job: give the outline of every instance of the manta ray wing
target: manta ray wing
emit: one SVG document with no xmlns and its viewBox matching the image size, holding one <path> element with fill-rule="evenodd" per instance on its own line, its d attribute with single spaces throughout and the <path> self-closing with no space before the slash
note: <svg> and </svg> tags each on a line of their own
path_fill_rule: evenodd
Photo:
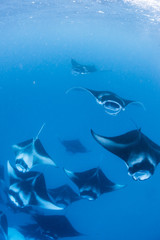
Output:
<svg viewBox="0 0 160 240">
<path fill-rule="evenodd" d="M 105 175 L 99 167 L 97 174 L 98 182 L 99 182 L 100 190 L 101 194 L 102 194 L 116 190 L 120 189 L 125 187 L 125 185 L 116 184 L 109 180 Z"/>
<path fill-rule="evenodd" d="M 38 138 L 35 142 L 34 140 L 34 150 L 35 158 L 34 162 L 35 166 L 37 164 L 47 164 L 51 165 L 56 166 L 56 165 L 52 159 L 50 157 L 44 148 L 40 140 Z"/>
<path fill-rule="evenodd" d="M 8 238 L 8 224 L 6 215 L 1 211 L 0 212 L 0 239 L 3 240 L 7 240 Z"/>
<path fill-rule="evenodd" d="M 134 180 L 145 180 L 151 177 L 153 174 L 157 165 L 160 161 L 160 146 L 159 146 L 152 141 L 139 130 L 139 131 L 134 130 L 119 136 L 115 137 L 104 137 L 96 134 L 92 131 L 91 130 L 92 134 L 96 141 L 106 149 L 119 157 L 124 160 L 128 168 L 128 174 L 133 177 Z"/>
<path fill-rule="evenodd" d="M 11 166 L 9 162 L 8 161 L 7 167 L 8 165 L 8 172 L 10 184 L 9 188 L 8 195 L 12 203 L 18 207 L 22 208 L 28 206 L 30 201 L 32 190 L 33 192 L 33 188 L 32 183 L 39 173 L 35 172 L 31 172 L 23 173 L 20 172 L 16 169 Z"/>
<path fill-rule="evenodd" d="M 51 197 L 55 203 L 61 206 L 61 205 L 65 207 L 66 207 L 70 204 L 75 201 L 77 201 L 81 199 L 68 185 L 64 185 L 62 186 L 61 186 L 57 188 L 53 189 L 49 189 L 48 192 Z"/>
<path fill-rule="evenodd" d="M 81 178 L 80 179 L 81 174 L 76 172 L 71 171 L 66 169 L 64 169 L 64 170 L 66 174 L 78 187 L 79 188 L 81 188 L 83 186 L 83 182 Z"/>
<path fill-rule="evenodd" d="M 72 237 L 81 236 L 82 234 L 75 230 L 71 224 L 65 216 L 59 215 L 37 215 L 34 217 L 36 221 L 39 225 L 44 231 L 47 235 L 52 237 L 56 239 L 61 238 L 68 237 Z"/>
<path fill-rule="evenodd" d="M 89 93 L 97 99 L 98 99 L 98 98 L 101 94 L 103 92 L 99 91 L 93 90 L 87 88 L 81 87 L 73 87 L 69 89 L 66 91 L 66 94 L 70 93 L 68 92 L 75 90 L 73 91 L 78 91 L 82 92 L 80 91 L 84 92 L 85 91 Z"/>
<path fill-rule="evenodd" d="M 132 103 L 135 103 L 136 101 L 124 99 L 125 98 L 121 98 L 123 102 L 123 106 L 124 108 L 128 105 Z"/>
<path fill-rule="evenodd" d="M 142 107 L 144 111 L 145 109 L 146 111 L 146 109 L 143 103 L 139 101 L 131 100 L 123 99 L 122 97 L 123 104 L 123 108 L 124 108 L 129 105 L 132 104 L 138 105 Z"/>
<path fill-rule="evenodd" d="M 88 74 L 86 73 L 96 72 L 97 70 L 95 66 L 93 65 L 84 65 L 80 64 L 76 61 L 73 59 L 71 59 L 72 69 L 74 72 L 81 74 Z"/>
<path fill-rule="evenodd" d="M 18 226 L 18 228 L 19 232 L 25 236 L 25 238 L 30 239 L 44 240 L 48 240 L 53 239 L 53 240 L 55 239 L 48 236 L 45 236 L 43 229 L 41 229 L 37 223 L 33 223 L 33 224 L 24 225 Z"/>
<path fill-rule="evenodd" d="M 94 200 L 98 198 L 101 194 L 108 192 L 113 191 L 120 188 L 124 187 L 124 185 L 117 185 L 110 181 L 104 174 L 100 168 L 95 168 L 82 172 L 78 172 L 74 173 L 70 171 L 66 170 L 65 171 L 69 178 L 78 186 L 80 193 L 80 194 L 83 198 L 87 198 L 89 200 Z"/>
<path fill-rule="evenodd" d="M 74 172 L 64 169 L 65 172 L 70 179 L 76 184 L 79 189 L 79 193 L 81 197 L 89 200 L 93 200 L 97 199 L 100 194 L 100 188 L 97 187 L 97 180 L 95 174 L 95 169 L 88 170 L 83 172 Z"/>
<path fill-rule="evenodd" d="M 74 140 L 65 140 L 61 141 L 62 145 L 65 147 L 67 152 L 72 152 L 73 154 L 80 153 L 84 153 L 88 152 L 84 145 L 79 141 L 81 140 L 76 139 Z"/>
<path fill-rule="evenodd" d="M 92 131 L 94 130 L 91 130 L 91 133 L 95 140 L 102 146 L 109 151 L 121 158 L 127 163 L 128 160 L 132 151 L 135 151 L 136 147 L 138 147 L 141 141 L 141 135 L 140 131 L 136 130 L 134 130 L 125 134 L 115 137 L 105 137 L 97 134 Z"/>
<path fill-rule="evenodd" d="M 12 203 L 18 207 L 22 208 L 28 205 L 28 204 L 30 200 L 31 194 L 31 192 L 24 189 L 23 182 L 21 183 L 16 183 L 12 184 L 9 188 L 9 193 L 8 191 L 9 197 Z"/>
<path fill-rule="evenodd" d="M 79 64 L 76 60 L 72 59 L 71 60 L 72 68 L 76 70 L 80 70 L 82 66 L 83 65 Z"/>
<path fill-rule="evenodd" d="M 51 210 L 61 210 L 64 208 L 61 208 L 52 203 L 51 200 L 48 195 L 47 192 L 45 181 L 43 174 L 38 172 L 28 172 L 24 173 L 20 172 L 12 167 L 8 161 L 8 172 L 10 180 L 9 195 L 10 199 L 16 206 L 21 207 L 31 207 L 29 206 L 35 207 L 39 207 Z"/>
<path fill-rule="evenodd" d="M 7 168 L 10 184 L 11 186 L 14 183 L 21 182 L 27 180 L 33 179 L 35 176 L 39 175 L 39 173 L 35 171 L 32 171 L 23 173 L 17 170 L 16 168 L 12 167 L 9 161 L 7 161 Z"/>
<path fill-rule="evenodd" d="M 17 175 L 17 170 L 11 166 L 10 162 L 8 160 L 7 162 L 7 169 L 9 177 L 10 185 L 13 184 L 18 181 L 19 177 Z"/>
<path fill-rule="evenodd" d="M 121 112 L 121 110 L 125 110 L 125 107 L 130 104 L 137 104 L 139 105 L 145 110 L 144 104 L 138 101 L 131 100 L 125 99 L 112 92 L 108 91 L 98 91 L 82 87 L 74 87 L 70 89 L 65 93 L 68 93 L 73 90 L 80 91 L 85 91 L 89 92 L 92 96 L 94 96 L 98 104 L 102 105 L 104 108 L 106 113 L 107 113 L 110 115 L 116 116 L 117 114 Z"/>
<path fill-rule="evenodd" d="M 23 142 L 13 145 L 12 146 L 13 150 L 15 154 L 15 159 L 16 167 L 19 171 L 24 172 L 29 171 L 34 165 L 33 159 L 34 157 L 34 138 L 27 140 Z"/>
<path fill-rule="evenodd" d="M 34 140 L 32 139 L 30 139 L 28 140 L 18 144 L 12 145 L 13 150 L 15 154 L 15 160 L 16 166 L 19 171 L 28 171 L 28 169 L 32 168 L 33 162 L 33 142 Z"/>
<path fill-rule="evenodd" d="M 4 182 L 4 166 L 0 165 L 0 180 L 3 180 Z"/>
<path fill-rule="evenodd" d="M 27 140 L 17 144 L 12 145 L 12 147 L 16 156 L 21 152 L 25 151 L 29 153 L 31 152 L 30 147 L 32 149 L 33 138 L 28 140 Z"/>
<path fill-rule="evenodd" d="M 46 187 L 45 180 L 43 174 L 38 174 L 40 175 L 36 177 L 33 183 L 33 187 L 34 191 L 33 190 L 32 196 L 30 200 L 30 205 L 35 205 L 35 206 L 50 210 L 62 210 L 64 209 L 60 207 L 51 202 L 51 200 L 48 195 Z"/>
<path fill-rule="evenodd" d="M 16 158 L 16 166 L 18 170 L 24 172 L 28 171 L 33 167 L 39 164 L 47 164 L 55 166 L 57 165 L 54 162 L 47 153 L 44 148 L 42 144 L 38 138 L 36 140 L 32 139 L 25 141 L 16 145 L 13 145 L 12 147 L 14 151 Z"/>
</svg>

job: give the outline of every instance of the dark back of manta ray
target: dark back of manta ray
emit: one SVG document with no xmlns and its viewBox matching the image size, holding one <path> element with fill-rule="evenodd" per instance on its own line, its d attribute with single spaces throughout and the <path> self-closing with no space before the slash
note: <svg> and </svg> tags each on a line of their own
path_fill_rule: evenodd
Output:
<svg viewBox="0 0 160 240">
<path fill-rule="evenodd" d="M 76 177 L 74 180 L 74 181 L 81 189 L 86 183 L 99 191 L 100 191 L 101 194 L 104 193 L 108 192 L 113 191 L 113 188 L 115 184 L 108 179 L 104 174 L 101 169 L 94 168 L 87 171 L 80 173 L 75 173 Z"/>
<path fill-rule="evenodd" d="M 0 240 L 6 240 L 6 236 L 8 235 L 8 224 L 6 215 L 1 211 L 0 212 Z"/>
<path fill-rule="evenodd" d="M 5 202 L 7 199 L 7 192 L 5 179 L 4 168 L 1 164 L 0 166 L 0 204 Z"/>
<path fill-rule="evenodd" d="M 47 232 L 48 236 L 53 236 L 54 238 L 55 239 L 67 237 L 73 237 L 82 235 L 82 234 L 76 231 L 66 217 L 62 215 L 44 215 L 37 215 L 34 217 L 36 221 L 43 230 Z"/>
<path fill-rule="evenodd" d="M 50 157 L 44 148 L 40 140 L 38 139 L 37 139 L 34 144 L 36 150 L 38 154 L 40 154 L 42 156 L 50 158 Z"/>
<path fill-rule="evenodd" d="M 74 140 L 65 140 L 61 141 L 62 144 L 65 148 L 67 152 L 70 152 L 74 154 L 79 153 L 84 153 L 88 152 L 88 151 L 84 145 L 79 141 L 81 140 L 76 139 Z"/>
<path fill-rule="evenodd" d="M 40 173 L 38 177 L 37 177 L 33 186 L 34 193 L 39 197 L 47 201 L 49 201 L 50 200 L 48 196 L 46 185 L 44 176 L 41 172 L 41 175 Z M 36 205 L 37 205 L 37 201 L 35 197 L 33 197 L 31 201 L 31 204 Z"/>
<path fill-rule="evenodd" d="M 58 204 L 61 204 L 66 207 L 67 206 L 73 202 L 76 201 L 80 200 L 80 197 L 72 190 L 73 189 L 68 186 L 69 185 L 64 185 L 62 186 L 61 186 L 57 188 L 53 189 L 49 189 L 48 192 L 51 197 L 52 197 L 54 202 Z"/>
<path fill-rule="evenodd" d="M 97 70 L 95 66 L 93 65 L 84 65 L 80 64 L 76 61 L 73 59 L 71 59 L 72 69 L 76 72 L 80 73 L 84 74 L 82 73 L 96 72 Z"/>
<path fill-rule="evenodd" d="M 1 164 L 0 166 L 0 179 L 3 180 L 4 180 L 4 168 Z"/>
<path fill-rule="evenodd" d="M 40 228 L 38 224 L 34 223 L 34 224 L 23 225 L 18 227 L 18 231 L 28 239 L 32 238 L 30 239 L 41 240 L 48 240 L 52 239 L 48 236 L 45 236 L 44 232 L 43 234 L 43 229 Z"/>
<path fill-rule="evenodd" d="M 82 73 L 84 72 L 83 65 L 80 64 L 73 59 L 71 59 L 72 69 L 73 70 L 77 72 Z"/>
</svg>

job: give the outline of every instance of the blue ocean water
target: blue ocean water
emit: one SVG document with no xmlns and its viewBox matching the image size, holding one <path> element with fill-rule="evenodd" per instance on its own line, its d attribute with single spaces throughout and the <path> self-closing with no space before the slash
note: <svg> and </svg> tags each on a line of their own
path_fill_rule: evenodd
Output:
<svg viewBox="0 0 160 240">
<path fill-rule="evenodd" d="M 1 165 L 5 166 L 6 181 L 9 185 L 6 166 L 8 159 L 14 167 L 14 154 L 11 146 L 36 136 L 43 123 L 46 123 L 39 137 L 48 154 L 52 157 L 58 167 L 39 165 L 34 170 L 44 173 L 47 188 L 59 187 L 67 182 L 76 192 L 78 190 L 64 173 L 63 168 L 78 172 L 100 166 L 103 171 L 110 180 L 116 183 L 126 185 L 126 187 L 120 190 L 104 194 L 94 201 L 81 200 L 73 203 L 61 213 L 55 213 L 65 215 L 76 230 L 84 235 L 72 238 L 86 240 L 115 240 L 119 239 L 160 240 L 159 216 L 160 212 L 160 167 L 158 166 L 154 174 L 150 179 L 143 181 L 135 181 L 128 175 L 127 168 L 122 160 L 103 148 L 93 139 L 90 130 L 105 136 L 116 136 L 132 130 L 137 126 L 142 129 L 143 133 L 160 146 L 160 129 L 159 125 L 160 119 L 159 107 L 160 85 L 159 79 L 160 75 L 159 57 L 160 53 L 160 6 L 158 1 L 88 0 L 89 1 L 77 0 L 72 1 L 30 0 L 1 0 L 0 5 L 0 119 L 0 153 Z M 111 91 L 127 99 L 133 99 L 143 102 L 146 110 L 134 105 L 130 105 L 116 116 L 106 114 L 102 106 L 98 105 L 93 97 L 86 92 L 72 91 L 66 95 L 66 91 L 73 87 L 83 87 L 96 90 Z M 1 206 L 1 210 L 7 215 L 9 229 L 8 240 L 19 240 L 27 239 L 18 232 L 17 227 L 22 223 L 28 225 L 32 220 L 31 214 L 15 212 L 7 206 Z M 66 151 L 60 140 L 67 140 L 79 139 L 89 151 L 85 153 L 72 154 Z M 95 65 L 98 71 L 93 73 L 83 74 L 72 74 L 71 57 L 83 65 Z"/>
</svg>

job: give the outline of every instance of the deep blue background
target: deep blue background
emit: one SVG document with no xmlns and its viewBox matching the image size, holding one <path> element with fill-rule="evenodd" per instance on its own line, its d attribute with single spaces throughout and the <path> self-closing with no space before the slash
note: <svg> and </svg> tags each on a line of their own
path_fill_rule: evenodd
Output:
<svg viewBox="0 0 160 240">
<path fill-rule="evenodd" d="M 41 133 L 40 138 L 45 148 L 60 168 L 38 167 L 45 175 L 48 188 L 59 186 L 67 182 L 76 190 L 76 188 L 64 174 L 62 168 L 78 171 L 86 170 L 100 165 L 107 177 L 116 183 L 128 185 L 124 189 L 103 195 L 98 200 L 90 202 L 86 200 L 76 202 L 67 208 L 65 214 L 77 230 L 87 235 L 76 239 L 93 240 L 115 240 L 120 239 L 137 240 L 141 239 L 150 240 L 160 240 L 160 225 L 159 221 L 160 209 L 160 167 L 158 166 L 152 178 L 143 182 L 136 182 L 127 175 L 127 168 L 121 159 L 106 151 L 94 141 L 90 133 L 91 128 L 97 133 L 108 136 L 120 135 L 135 128 L 133 121 L 142 128 L 142 132 L 158 144 L 160 144 L 160 81 L 159 54 L 160 50 L 159 39 L 159 24 L 152 24 L 146 17 L 142 17 L 140 12 L 136 13 L 134 7 L 129 8 L 132 15 L 128 15 L 123 5 L 119 5 L 108 15 L 97 14 L 97 10 L 107 10 L 107 3 L 99 8 L 94 7 L 95 12 L 88 11 L 85 16 L 79 1 L 76 6 L 76 11 L 72 5 L 67 5 L 67 13 L 62 11 L 60 15 L 52 5 L 52 11 L 33 11 L 32 5 L 25 10 L 6 16 L 5 7 L 4 12 L 5 17 L 1 16 L 0 29 L 0 151 L 1 163 L 6 164 L 7 159 L 14 163 L 14 156 L 10 145 L 35 137 L 44 121 L 46 125 Z M 112 91 L 125 98 L 137 100 L 144 103 L 146 111 L 137 106 L 128 106 L 126 110 L 115 117 L 107 115 L 102 107 L 98 105 L 93 97 L 85 92 L 72 92 L 65 94 L 66 90 L 75 86 L 80 86 L 98 90 Z M 73 155 L 66 152 L 58 139 L 75 139 L 79 138 L 90 151 L 89 153 Z M 84 64 L 95 64 L 99 71 L 88 75 L 73 75 L 71 71 L 71 57 Z M 15 222 L 22 218 L 18 215 L 10 215 L 9 220 L 10 227 L 14 227 Z M 19 240 L 17 236 L 10 230 L 11 239 Z"/>
</svg>

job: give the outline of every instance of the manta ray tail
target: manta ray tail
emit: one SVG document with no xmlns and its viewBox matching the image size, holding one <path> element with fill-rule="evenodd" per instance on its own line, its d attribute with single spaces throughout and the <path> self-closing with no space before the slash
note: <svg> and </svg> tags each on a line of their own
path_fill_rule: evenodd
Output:
<svg viewBox="0 0 160 240">
<path fill-rule="evenodd" d="M 39 136 L 43 129 L 46 123 L 43 123 L 43 124 L 40 129 L 35 139 L 36 141 L 39 137 Z"/>
<path fill-rule="evenodd" d="M 139 127 L 137 123 L 131 118 L 130 119 L 130 120 L 133 124 L 137 130 L 137 132 L 141 132 L 141 127 Z"/>
</svg>

